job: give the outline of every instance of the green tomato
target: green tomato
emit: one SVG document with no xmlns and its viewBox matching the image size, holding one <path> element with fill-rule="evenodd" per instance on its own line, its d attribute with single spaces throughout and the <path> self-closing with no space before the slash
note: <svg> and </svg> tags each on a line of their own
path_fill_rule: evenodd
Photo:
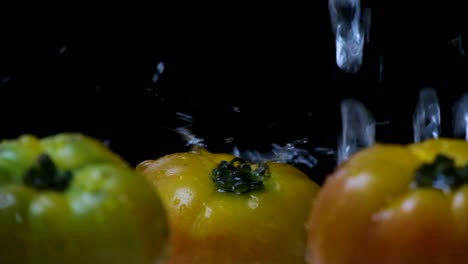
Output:
<svg viewBox="0 0 468 264">
<path fill-rule="evenodd" d="M 53 264 L 57 263 L 128 264 L 153 264 L 163 260 L 167 256 L 168 234 L 168 226 L 166 213 L 159 197 L 147 183 L 145 179 L 118 156 L 95 139 L 79 134 L 66 133 L 39 139 L 31 135 L 23 135 L 17 139 L 0 141 L 0 263 L 10 264 Z"/>
</svg>

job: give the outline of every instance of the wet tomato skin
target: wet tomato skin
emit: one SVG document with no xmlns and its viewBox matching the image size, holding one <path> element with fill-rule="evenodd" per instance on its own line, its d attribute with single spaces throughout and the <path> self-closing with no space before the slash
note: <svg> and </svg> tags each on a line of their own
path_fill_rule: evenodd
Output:
<svg viewBox="0 0 468 264">
<path fill-rule="evenodd" d="M 327 179 L 311 210 L 308 227 L 308 264 L 353 264 L 380 263 L 419 264 L 468 263 L 468 185 L 464 183 L 468 167 L 468 143 L 462 140 L 450 139 L 432 139 L 424 142 L 408 145 L 378 144 L 357 153 L 333 172 Z M 442 177 L 452 184 L 451 188 L 439 189 L 435 179 L 441 181 Z M 415 178 L 418 172 L 430 173 L 432 171 L 443 171 L 440 175 L 424 175 L 420 178 Z M 447 176 L 457 171 L 458 174 L 451 178 Z"/>
<path fill-rule="evenodd" d="M 155 160 L 144 161 L 137 167 L 147 178 L 159 193 L 169 214 L 171 230 L 171 255 L 170 264 L 206 264 L 223 263 L 227 264 L 242 263 L 250 264 L 257 263 L 279 264 L 288 263 L 305 263 L 304 257 L 306 238 L 305 227 L 310 203 L 320 187 L 292 165 L 271 162 L 267 164 L 270 177 L 264 179 L 262 188 L 239 193 L 217 190 L 213 177 L 213 171 L 235 158 L 232 154 L 211 153 L 204 149 L 168 155 Z"/>
</svg>

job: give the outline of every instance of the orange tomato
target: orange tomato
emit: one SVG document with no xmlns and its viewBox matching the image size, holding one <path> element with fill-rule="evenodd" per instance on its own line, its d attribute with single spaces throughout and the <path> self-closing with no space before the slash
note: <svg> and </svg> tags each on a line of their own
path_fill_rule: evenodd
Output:
<svg viewBox="0 0 468 264">
<path fill-rule="evenodd" d="M 377 144 L 356 154 L 338 168 L 326 181 L 312 208 L 309 222 L 308 251 L 308 262 L 315 264 L 395 264 L 417 264 L 468 263 L 468 186 L 468 143 L 462 140 L 450 139 L 435 139 L 407 146 L 386 144 Z"/>
</svg>

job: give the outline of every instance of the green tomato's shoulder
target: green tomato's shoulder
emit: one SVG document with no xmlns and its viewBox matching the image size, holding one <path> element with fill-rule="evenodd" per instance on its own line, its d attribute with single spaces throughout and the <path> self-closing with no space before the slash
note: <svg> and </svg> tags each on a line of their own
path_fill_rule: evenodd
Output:
<svg viewBox="0 0 468 264">
<path fill-rule="evenodd" d="M 113 152 L 97 139 L 85 135 L 80 133 L 61 133 L 42 138 L 39 138 L 33 135 L 27 134 L 22 135 L 14 139 L 4 139 L 0 141 L 0 184 L 17 183 L 21 182 L 22 178 L 29 169 L 37 165 L 38 158 L 45 154 L 51 158 L 58 169 L 62 171 L 69 170 L 76 170 L 91 164 L 115 164 L 120 166 L 129 167 L 129 164 L 118 155 Z"/>
<path fill-rule="evenodd" d="M 100 164 L 90 164 L 82 167 L 74 172 L 74 177 L 70 189 L 78 189 L 81 191 L 91 192 L 102 191 L 107 191 L 115 189 L 120 189 L 143 184 L 141 183 L 146 183 L 142 175 L 130 167 L 123 164 L 102 163 Z"/>
<path fill-rule="evenodd" d="M 59 168 L 64 169 L 74 169 L 82 167 L 89 164 L 110 163 L 115 164 L 119 164 L 128 166 L 128 164 L 115 153 L 108 148 L 100 141 L 94 138 L 78 133 L 62 133 L 52 136 L 46 137 L 41 140 L 41 144 L 44 152 L 50 155 Z"/>
<path fill-rule="evenodd" d="M 15 139 L 4 139 L 0 141 L 0 184 L 4 183 L 13 182 L 20 180 L 19 176 L 24 174 L 29 167 L 33 165 L 36 159 L 42 153 L 42 147 L 39 139 L 32 135 L 25 134 Z"/>
<path fill-rule="evenodd" d="M 0 141 L 0 159 L 13 160 L 11 161 L 21 158 L 30 158 L 32 161 L 36 155 L 42 151 L 41 147 L 40 140 L 36 137 L 32 135 L 26 134 L 14 139 L 4 139 Z"/>
</svg>

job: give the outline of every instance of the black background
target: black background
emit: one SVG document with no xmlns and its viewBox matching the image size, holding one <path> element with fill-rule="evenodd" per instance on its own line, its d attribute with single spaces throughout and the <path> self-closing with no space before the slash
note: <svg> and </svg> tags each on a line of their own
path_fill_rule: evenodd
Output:
<svg viewBox="0 0 468 264">
<path fill-rule="evenodd" d="M 450 41 L 459 35 L 466 40 L 468 24 L 461 4 L 446 1 L 412 8 L 364 2 L 365 6 L 372 8 L 371 42 L 366 45 L 363 67 L 357 75 L 348 75 L 336 68 L 334 57 L 334 38 L 331 31 L 326 1 L 318 1 L 313 6 L 306 3 L 276 4 L 270 3 L 257 7 L 241 4 L 229 6 L 199 5 L 168 8 L 157 5 L 133 12 L 125 7 L 117 13 L 108 8 L 90 13 L 73 8 L 45 13 L 36 12 L 40 18 L 15 17 L 3 23 L 0 50 L 0 107 L 1 115 L 0 138 L 11 138 L 27 133 L 43 136 L 66 131 L 81 132 L 110 142 L 110 147 L 133 164 L 187 148 L 173 129 L 188 124 L 177 117 L 177 111 L 193 117 L 192 132 L 205 139 L 211 151 L 231 151 L 234 145 L 243 149 L 269 151 L 272 143 L 282 144 L 306 137 L 311 141 L 302 148 L 324 147 L 335 149 L 340 126 L 339 103 L 347 97 L 362 100 L 379 122 L 390 122 L 377 126 L 377 140 L 385 142 L 407 143 L 412 141 L 412 115 L 420 88 L 431 86 L 437 88 L 442 108 L 443 135 L 451 137 L 451 106 L 468 87 L 466 59 Z M 314 153 L 319 160 L 319 166 L 305 172 L 319 181 L 335 166 L 334 156 Z M 166 68 L 156 83 L 152 80 L 158 62 L 163 62 Z M 379 81 L 379 61 L 383 58 L 383 79 Z M 233 138 L 233 143 L 226 143 L 225 138 Z"/>
</svg>

